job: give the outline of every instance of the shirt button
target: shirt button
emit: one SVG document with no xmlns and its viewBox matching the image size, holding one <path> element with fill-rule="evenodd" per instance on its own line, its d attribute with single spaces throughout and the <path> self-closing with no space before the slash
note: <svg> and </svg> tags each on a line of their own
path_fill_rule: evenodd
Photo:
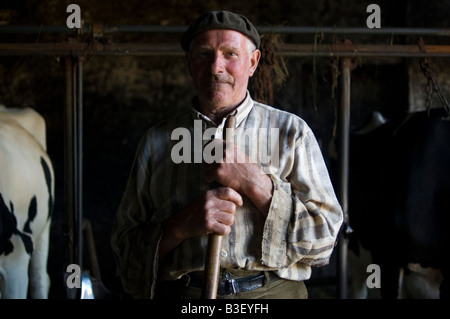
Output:
<svg viewBox="0 0 450 319">
<path fill-rule="evenodd" d="M 226 250 L 222 250 L 221 252 L 221 256 L 223 257 L 227 257 L 228 255 L 228 254 Z"/>
</svg>

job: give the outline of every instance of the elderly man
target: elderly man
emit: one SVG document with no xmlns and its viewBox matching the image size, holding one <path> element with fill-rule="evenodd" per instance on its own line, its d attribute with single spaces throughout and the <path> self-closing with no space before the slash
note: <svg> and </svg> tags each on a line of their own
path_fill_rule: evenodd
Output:
<svg viewBox="0 0 450 319">
<path fill-rule="evenodd" d="M 303 282 L 311 276 L 311 267 L 328 264 L 342 220 L 342 211 L 335 195 L 320 149 L 312 132 L 305 122 L 297 116 L 254 101 L 247 90 L 249 78 L 255 73 L 260 57 L 260 37 L 254 26 L 243 16 L 225 11 L 213 11 L 200 17 L 192 23 L 180 40 L 197 95 L 192 100 L 190 109 L 149 129 L 140 143 L 126 190 L 117 214 L 113 230 L 112 243 L 123 288 L 126 293 L 136 298 L 200 298 L 208 235 L 213 233 L 224 236 L 220 262 L 220 280 L 217 298 L 307 298 L 307 291 Z M 231 113 L 236 119 L 236 132 L 233 143 L 224 143 L 224 123 Z M 173 132 L 191 132 L 182 141 L 186 147 L 180 149 L 180 135 Z M 208 153 L 217 160 L 205 160 Z"/>
</svg>

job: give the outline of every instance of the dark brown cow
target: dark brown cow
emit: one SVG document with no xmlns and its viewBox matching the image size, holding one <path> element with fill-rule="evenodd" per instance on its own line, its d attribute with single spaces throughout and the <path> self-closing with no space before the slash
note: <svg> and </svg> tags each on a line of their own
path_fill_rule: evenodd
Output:
<svg viewBox="0 0 450 319">
<path fill-rule="evenodd" d="M 413 113 L 398 121 L 390 121 L 364 134 L 353 134 L 351 138 L 349 201 L 350 224 L 354 230 L 354 236 L 364 248 L 371 252 L 372 262 L 379 265 L 381 270 L 381 291 L 383 298 L 398 298 L 399 268 L 408 269 L 407 265 L 411 263 L 419 264 L 423 267 L 432 267 L 441 270 L 444 280 L 440 288 L 440 298 L 448 296 L 446 277 L 449 268 L 447 255 L 449 238 L 446 234 L 447 221 L 450 210 L 450 122 L 443 119 L 447 114 L 440 109 L 433 109 L 430 113 L 424 112 Z M 357 252 L 357 246 L 351 238 L 351 248 Z"/>
</svg>

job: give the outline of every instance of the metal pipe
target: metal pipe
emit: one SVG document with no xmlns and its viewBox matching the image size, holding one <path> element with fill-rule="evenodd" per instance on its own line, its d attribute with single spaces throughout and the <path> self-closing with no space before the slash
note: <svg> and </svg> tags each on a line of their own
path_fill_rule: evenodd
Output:
<svg viewBox="0 0 450 319">
<path fill-rule="evenodd" d="M 66 26 L 42 25 L 5 25 L 0 27 L 0 34 L 43 34 L 41 33 L 48 34 L 70 34 L 75 35 L 79 29 L 71 29 Z M 90 33 L 91 28 L 87 26 L 82 26 L 81 31 Z"/>
<path fill-rule="evenodd" d="M 450 36 L 450 29 L 440 28 L 421 28 L 399 27 L 387 27 L 370 29 L 366 27 L 328 27 L 306 26 L 255 26 L 260 33 L 300 34 L 343 34 L 347 35 L 351 34 L 362 35 L 387 35 L 391 36 L 395 35 L 424 36 Z M 66 26 L 22 25 L 7 25 L 5 26 L 0 26 L 0 34 L 32 34 L 45 33 L 76 34 L 77 32 L 90 33 L 93 29 L 93 25 L 84 25 L 79 29 L 71 29 Z M 111 25 L 102 26 L 102 33 L 183 33 L 187 28 L 187 26 L 172 26 L 150 25 L 121 25 L 117 26 Z"/>
<path fill-rule="evenodd" d="M 68 220 L 69 250 L 69 263 L 75 263 L 82 268 L 82 174 L 82 80 L 82 71 L 83 63 L 82 59 L 67 57 L 65 60 L 66 82 L 65 132 L 65 181 L 66 187 L 65 191 L 66 203 L 66 212 Z"/>
<path fill-rule="evenodd" d="M 79 192 L 78 194 L 79 186 L 79 168 L 77 164 L 78 154 L 78 137 L 77 130 L 78 132 L 77 111 L 78 100 L 77 89 L 77 66 L 76 59 L 72 59 L 72 100 L 71 117 L 72 121 L 71 144 L 72 149 L 70 161 L 72 162 L 73 172 L 71 189 L 72 193 L 72 206 L 73 220 L 74 256 L 74 261 L 82 270 L 82 256 L 80 253 L 80 240 L 78 215 L 79 207 Z"/>
<path fill-rule="evenodd" d="M 43 43 L 0 43 L 0 56 L 103 56 L 114 55 L 121 56 L 125 55 L 130 56 L 184 56 L 184 52 L 181 49 L 178 43 L 113 43 L 107 44 L 70 41 L 71 42 Z M 355 44 L 318 45 L 308 44 L 285 44 L 279 46 L 276 54 L 280 56 L 295 57 L 311 57 L 315 56 L 330 57 L 444 57 L 450 57 L 450 45 L 426 45 L 423 52 L 417 45 L 377 45 Z"/>
<path fill-rule="evenodd" d="M 82 269 L 83 259 L 82 207 L 82 167 L 81 163 L 82 155 L 82 132 L 81 134 L 82 123 L 82 60 L 77 58 L 73 58 L 69 56 L 65 58 L 66 97 L 65 106 L 65 129 L 64 133 L 65 139 L 64 147 L 65 175 L 65 191 L 67 224 L 68 238 L 68 258 L 70 264 L 76 264 Z M 79 298 L 81 291 L 77 291 L 75 294 L 71 293 L 67 294 L 69 298 Z"/>
<path fill-rule="evenodd" d="M 96 280 L 101 281 L 101 274 L 95 244 L 91 223 L 88 219 L 84 218 L 83 219 L 83 234 L 88 252 L 89 259 L 89 263 L 93 278 L 98 279 Z"/>
<path fill-rule="evenodd" d="M 75 205 L 76 209 L 75 211 L 78 252 L 77 260 L 81 269 L 83 269 L 83 93 L 82 89 L 83 85 L 83 58 L 79 56 L 76 60 L 76 86 L 74 90 L 76 97 L 74 112 L 74 126 L 75 130 L 73 132 L 75 139 L 75 143 L 74 166 L 76 167 L 75 176 L 76 183 L 75 186 Z"/>
<path fill-rule="evenodd" d="M 347 272 L 348 238 L 349 227 L 348 204 L 348 187 L 349 165 L 349 151 L 350 129 L 350 109 L 351 87 L 351 71 L 354 67 L 354 62 L 352 58 L 346 57 L 341 59 L 341 98 L 340 115 L 339 130 L 340 134 L 339 171 L 339 198 L 343 213 L 343 223 L 339 234 L 338 247 L 338 262 L 337 266 L 338 276 L 337 297 L 340 299 L 347 299 Z"/>
<path fill-rule="evenodd" d="M 73 80 L 72 57 L 66 57 L 64 61 L 65 63 L 65 76 L 66 90 L 65 94 L 66 98 L 65 102 L 64 127 L 64 156 L 65 170 L 64 174 L 65 178 L 65 208 L 67 220 L 67 239 L 68 263 L 72 264 L 76 262 L 75 254 L 74 221 L 74 187 L 73 189 L 74 181 L 73 150 L 73 141 L 72 137 L 73 127 Z"/>
<path fill-rule="evenodd" d="M 391 45 L 379 44 L 356 44 L 345 42 L 343 43 L 315 45 L 309 44 L 288 44 L 280 45 L 277 54 L 284 56 L 300 57 L 303 56 L 317 56 L 340 57 L 418 57 L 422 54 L 431 57 L 450 57 L 450 45 L 430 45 L 424 46 L 423 52 L 418 45 L 401 45 L 395 44 Z"/>
<path fill-rule="evenodd" d="M 437 36 L 450 36 L 450 29 L 428 28 L 411 28 L 407 27 L 391 28 L 376 28 L 370 29 L 366 27 L 328 27 L 298 26 L 287 26 L 281 27 L 273 26 L 263 27 L 259 26 L 257 28 L 259 32 L 264 33 L 298 34 L 343 34 L 347 35 L 351 34 L 364 35 L 408 35 Z"/>
</svg>

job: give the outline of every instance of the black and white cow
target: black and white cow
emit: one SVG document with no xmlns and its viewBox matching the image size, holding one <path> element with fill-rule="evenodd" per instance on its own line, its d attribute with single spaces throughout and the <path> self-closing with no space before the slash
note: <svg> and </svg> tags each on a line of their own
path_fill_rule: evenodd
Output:
<svg viewBox="0 0 450 319">
<path fill-rule="evenodd" d="M 351 139 L 349 198 L 349 207 L 350 223 L 354 231 L 354 237 L 357 241 L 350 240 L 351 249 L 358 254 L 362 252 L 361 247 L 371 252 L 371 263 L 379 264 L 381 271 L 381 294 L 383 298 L 398 298 L 405 286 L 400 287 L 400 283 L 407 283 L 410 278 L 430 278 L 429 283 L 438 282 L 437 288 L 440 299 L 448 297 L 448 278 L 449 260 L 446 255 L 450 242 L 447 229 L 449 224 L 450 202 L 450 121 L 444 119 L 447 115 L 443 109 L 434 109 L 429 112 L 408 113 L 404 118 L 387 122 L 368 132 L 353 132 Z M 440 277 L 435 275 L 436 271 L 440 272 Z M 400 275 L 403 268 L 403 281 Z"/>
<path fill-rule="evenodd" d="M 38 113 L 31 109 L 13 109 L 0 106 L 0 293 L 2 298 L 17 299 L 30 298 L 47 298 L 50 285 L 50 281 L 47 271 L 47 264 L 51 218 L 54 198 L 54 173 L 50 159 L 46 152 L 45 128 L 45 121 Z"/>
</svg>

